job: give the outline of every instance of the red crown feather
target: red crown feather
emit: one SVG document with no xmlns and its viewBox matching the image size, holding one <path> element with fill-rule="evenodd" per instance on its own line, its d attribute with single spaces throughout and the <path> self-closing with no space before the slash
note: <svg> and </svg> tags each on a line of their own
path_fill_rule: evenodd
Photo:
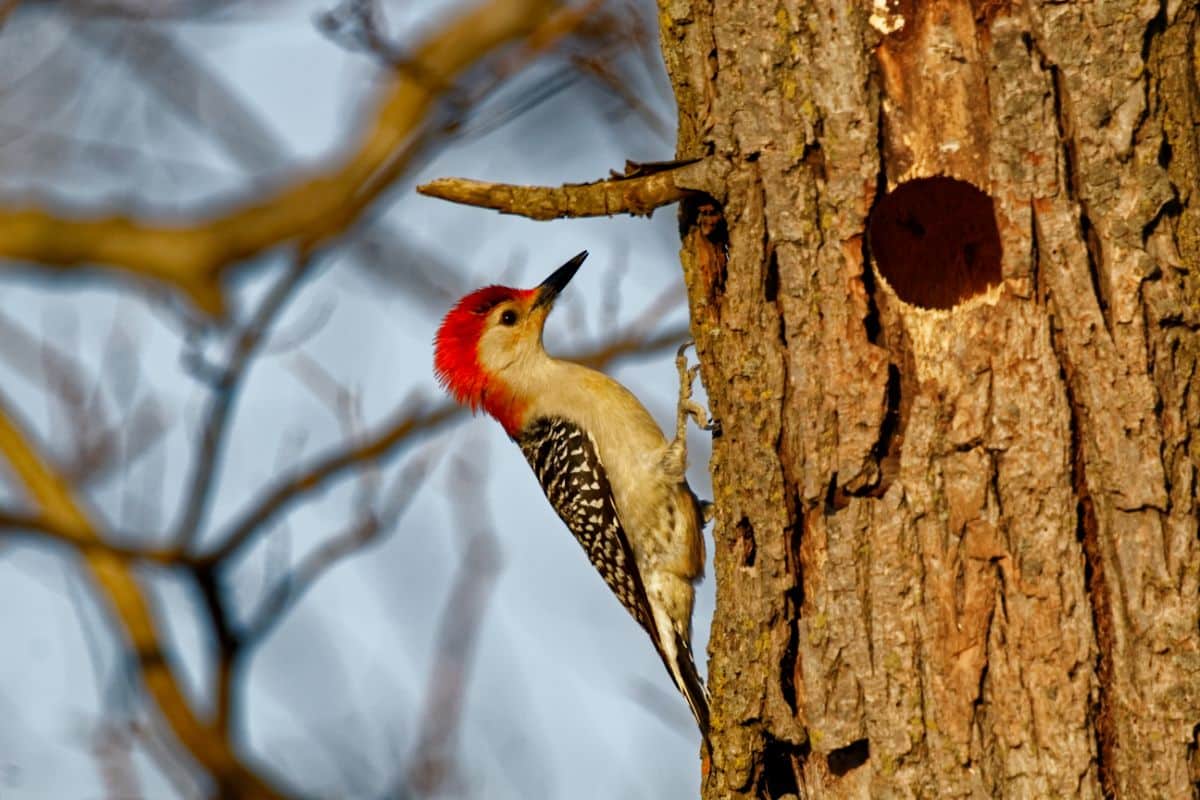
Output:
<svg viewBox="0 0 1200 800">
<path fill-rule="evenodd" d="M 482 408 L 502 423 L 510 434 L 514 434 L 519 421 L 519 406 L 508 387 L 496 378 L 487 374 L 478 362 L 478 345 L 486 324 L 488 312 L 500 303 L 511 300 L 521 300 L 535 291 L 494 285 L 481 288 L 465 296 L 447 313 L 438 330 L 435 341 L 434 371 L 440 383 L 460 403 L 468 406 L 474 411 Z"/>
</svg>

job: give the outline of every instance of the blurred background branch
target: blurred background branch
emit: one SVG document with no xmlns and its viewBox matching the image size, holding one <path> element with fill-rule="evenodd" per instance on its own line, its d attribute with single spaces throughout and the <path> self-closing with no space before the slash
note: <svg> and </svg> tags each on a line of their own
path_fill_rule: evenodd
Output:
<svg viewBox="0 0 1200 800">
<path fill-rule="evenodd" d="M 327 173 L 300 178 L 265 196 L 196 223 L 144 222 L 127 216 L 109 215 L 93 219 L 35 208 L 0 209 L 0 256 L 62 268 L 101 265 L 119 268 L 180 290 L 201 310 L 219 316 L 225 308 L 220 279 L 224 270 L 267 249 L 294 241 L 309 250 L 344 231 L 366 207 L 403 174 L 425 138 L 437 129 L 426 118 L 438 96 L 454 92 L 454 82 L 469 68 L 504 44 L 528 37 L 530 50 L 539 51 L 571 30 L 550 15 L 555 5 L 547 0 L 491 0 L 461 14 L 431 34 L 414 52 L 411 62 L 421 66 L 397 69 L 391 85 L 385 88 L 374 119 L 360 135 L 357 150 Z"/>
<path fill-rule="evenodd" d="M 551 782 L 592 771 L 559 753 L 565 717 L 539 728 L 536 707 L 571 716 L 598 738 L 604 729 L 554 697 L 579 690 L 555 664 L 580 646 L 553 631 L 589 619 L 587 644 L 628 651 L 603 669 L 662 676 L 599 582 L 568 612 L 529 600 L 591 570 L 554 518 L 513 520 L 514 498 L 539 491 L 507 441 L 493 450 L 431 383 L 429 341 L 438 317 L 461 292 L 485 282 L 539 280 L 572 236 L 609 242 L 614 269 L 595 269 L 552 323 L 553 349 L 598 368 L 632 370 L 664 360 L 687 335 L 672 225 L 550 233 L 485 231 L 477 217 L 451 217 L 408 192 L 427 165 L 457 164 L 478 175 L 481 163 L 562 175 L 556 145 L 587 175 L 630 154 L 670 157 L 669 103 L 648 7 L 596 0 L 566 7 L 541 0 L 497 0 L 427 9 L 363 0 L 299 9 L 277 0 L 159 2 L 0 3 L 0 212 L 0 594 L 3 685 L 23 688 L 62 674 L 67 689 L 16 690 L 0 731 L 0 795 L 133 797 L 474 796 L 554 796 Z M 339 56 L 344 86 L 327 80 L 326 94 L 348 93 L 343 105 L 310 107 L 308 98 L 336 68 L 304 68 L 270 37 L 280 20 L 308 33 L 300 60 Z M 624 210 L 646 211 L 672 200 L 669 172 L 646 167 L 621 177 Z M 297 144 L 300 132 L 330 118 L 330 154 Z M 662 269 L 633 269 L 623 258 L 651 250 Z M 250 42 L 247 64 L 229 66 L 231 42 Z M 669 419 L 674 386 L 650 405 Z M 553 680 L 523 677 L 532 664 L 550 666 Z M 609 761 L 616 756 L 600 738 L 586 752 Z M 573 137 L 560 122 L 567 108 L 579 121 Z M 590 131 L 612 151 L 577 143 Z M 44 658 L 24 637 L 52 642 Z M 49 758 L 76 771 L 39 768 Z M 692 744 L 674 732 L 683 758 Z"/>
<path fill-rule="evenodd" d="M 93 578 L 106 595 L 124 631 L 131 655 L 136 661 L 143 685 L 178 739 L 220 787 L 230 787 L 236 794 L 254 798 L 272 798 L 280 796 L 265 780 L 241 763 L 224 732 L 210 728 L 198 719 L 170 667 L 158 634 L 149 605 L 126 560 L 102 547 L 103 538 L 79 506 L 70 489 L 46 462 L 15 419 L 13 412 L 0 400 L 0 452 L 34 503 L 40 506 L 51 523 L 76 530 L 81 538 L 98 545 L 85 550 L 85 562 Z"/>
</svg>

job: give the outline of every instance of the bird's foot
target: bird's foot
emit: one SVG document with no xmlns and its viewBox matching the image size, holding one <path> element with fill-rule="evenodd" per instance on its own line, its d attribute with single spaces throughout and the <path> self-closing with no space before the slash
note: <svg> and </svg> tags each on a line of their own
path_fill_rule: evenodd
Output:
<svg viewBox="0 0 1200 800">
<path fill-rule="evenodd" d="M 690 340 L 681 345 L 677 351 L 676 362 L 680 383 L 677 411 L 677 439 L 685 435 L 687 418 L 691 417 L 702 430 L 711 431 L 715 429 L 716 424 L 701 405 L 692 399 L 692 390 L 693 384 L 700 371 L 699 364 L 689 367 L 685 350 L 694 345 Z"/>
</svg>

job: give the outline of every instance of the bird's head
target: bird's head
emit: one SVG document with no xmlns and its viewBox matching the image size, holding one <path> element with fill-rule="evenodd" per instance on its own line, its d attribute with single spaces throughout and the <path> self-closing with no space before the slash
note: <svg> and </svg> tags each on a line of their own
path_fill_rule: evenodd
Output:
<svg viewBox="0 0 1200 800">
<path fill-rule="evenodd" d="M 585 250 L 559 268 L 534 289 L 520 289 L 494 285 L 479 289 L 463 297 L 445 316 L 436 336 L 434 366 L 439 381 L 457 401 L 476 410 L 482 408 L 500 421 L 512 435 L 519 426 L 521 401 L 513 392 L 511 378 L 515 372 L 542 354 L 542 334 L 546 318 L 558 296 L 589 254 Z"/>
</svg>

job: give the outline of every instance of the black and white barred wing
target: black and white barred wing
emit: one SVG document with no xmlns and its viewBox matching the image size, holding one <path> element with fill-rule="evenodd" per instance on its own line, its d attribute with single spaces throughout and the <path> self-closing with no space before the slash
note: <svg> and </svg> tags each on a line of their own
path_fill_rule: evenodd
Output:
<svg viewBox="0 0 1200 800">
<path fill-rule="evenodd" d="M 551 504 L 582 546 L 592 563 L 609 587 L 629 612 L 657 642 L 657 632 L 651 616 L 648 599 L 631 549 L 616 509 L 610 484 L 591 436 L 573 423 L 560 418 L 542 418 L 530 425 L 517 441 Z"/>
</svg>

